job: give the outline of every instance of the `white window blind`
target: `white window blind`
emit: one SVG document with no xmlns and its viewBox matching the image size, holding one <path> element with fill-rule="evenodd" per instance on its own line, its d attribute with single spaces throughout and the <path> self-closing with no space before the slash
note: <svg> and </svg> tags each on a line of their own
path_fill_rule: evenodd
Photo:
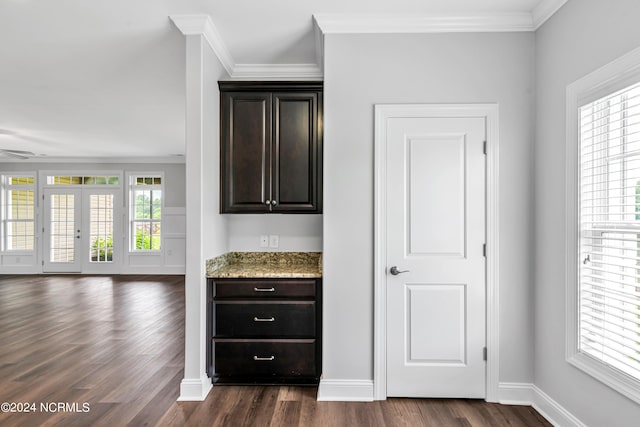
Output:
<svg viewBox="0 0 640 427">
<path fill-rule="evenodd" d="M 31 175 L 16 175 L 0 175 L 0 230 L 1 239 L 0 251 L 33 251 L 35 239 L 35 178 Z"/>
<path fill-rule="evenodd" d="M 640 83 L 639 83 L 582 106 L 579 113 L 580 143 L 580 255 L 579 288 L 579 351 L 636 379 L 640 379 Z"/>
</svg>

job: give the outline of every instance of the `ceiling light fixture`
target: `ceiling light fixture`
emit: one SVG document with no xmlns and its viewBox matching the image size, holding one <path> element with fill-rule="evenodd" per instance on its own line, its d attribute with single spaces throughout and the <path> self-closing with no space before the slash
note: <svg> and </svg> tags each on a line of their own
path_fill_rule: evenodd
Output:
<svg viewBox="0 0 640 427">
<path fill-rule="evenodd" d="M 6 157 L 18 159 L 23 160 L 27 159 L 31 157 L 35 157 L 37 155 L 34 153 L 29 151 L 17 150 L 4 149 L 0 149 L 0 157 Z"/>
</svg>

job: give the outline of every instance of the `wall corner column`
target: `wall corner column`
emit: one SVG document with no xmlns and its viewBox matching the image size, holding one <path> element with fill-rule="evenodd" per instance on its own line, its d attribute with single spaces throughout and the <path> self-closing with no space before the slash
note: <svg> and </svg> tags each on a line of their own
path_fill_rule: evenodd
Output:
<svg viewBox="0 0 640 427">
<path fill-rule="evenodd" d="M 186 144 L 185 149 L 186 171 L 186 250 L 185 299 L 185 358 L 184 377 L 181 383 L 179 401 L 200 401 L 205 399 L 212 386 L 211 380 L 206 373 L 206 277 L 203 241 L 203 201 L 204 134 L 203 130 L 204 118 L 204 53 L 205 39 L 202 28 L 210 21 L 209 16 L 174 16 L 170 18 L 186 37 Z"/>
</svg>

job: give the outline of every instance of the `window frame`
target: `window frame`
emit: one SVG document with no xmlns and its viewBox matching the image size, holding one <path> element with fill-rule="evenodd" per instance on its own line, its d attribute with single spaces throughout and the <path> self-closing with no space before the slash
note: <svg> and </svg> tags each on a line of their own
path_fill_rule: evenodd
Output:
<svg viewBox="0 0 640 427">
<path fill-rule="evenodd" d="M 36 253 L 37 247 L 37 239 L 38 219 L 37 210 L 38 206 L 37 199 L 38 195 L 37 186 L 38 181 L 36 172 L 30 172 L 20 171 L 12 172 L 8 171 L 5 173 L 0 174 L 0 253 L 15 255 L 32 255 Z M 8 189 L 22 190 L 21 189 L 33 191 L 33 218 L 29 220 L 13 221 L 8 219 L 6 198 Z M 9 221 L 14 222 L 33 222 L 33 232 L 32 250 L 18 249 L 7 249 L 7 224 Z M 7 177 L 18 178 L 33 178 L 33 184 L 24 184 L 8 185 L 5 181 Z"/>
<path fill-rule="evenodd" d="M 164 172 L 148 171 L 150 172 L 131 172 L 126 174 L 128 209 L 128 230 L 127 245 L 129 254 L 142 255 L 159 255 L 163 253 L 164 247 L 164 234 L 163 230 L 164 224 L 164 216 L 162 213 L 159 220 L 149 219 L 143 221 L 135 219 L 135 200 L 134 193 L 137 188 L 147 188 L 152 190 L 158 187 L 162 194 L 161 207 L 161 212 L 165 211 L 165 176 Z M 136 222 L 148 222 L 153 223 L 155 222 L 160 224 L 160 249 L 136 249 L 134 243 L 133 232 Z M 133 181 L 138 178 L 160 178 L 161 182 L 159 185 L 155 184 L 147 186 L 147 185 L 140 186 L 134 185 Z"/>
<path fill-rule="evenodd" d="M 640 404 L 640 380 L 623 373 L 615 368 L 580 351 L 580 282 L 580 218 L 580 135 L 579 131 L 580 121 L 580 107 L 606 96 L 614 93 L 640 81 L 640 47 L 568 85 L 566 92 L 566 189 L 566 206 L 565 231 L 566 235 L 565 284 L 566 315 L 565 324 L 566 332 L 565 353 L 567 362 L 634 401 Z"/>
</svg>

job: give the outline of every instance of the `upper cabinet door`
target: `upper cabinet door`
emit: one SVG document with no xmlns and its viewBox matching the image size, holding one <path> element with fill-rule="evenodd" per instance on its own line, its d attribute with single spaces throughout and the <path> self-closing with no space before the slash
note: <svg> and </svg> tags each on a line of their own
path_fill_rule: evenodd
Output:
<svg viewBox="0 0 640 427">
<path fill-rule="evenodd" d="M 305 211 L 316 212 L 320 211 L 319 200 L 319 191 L 321 191 L 321 180 L 318 169 L 319 143 L 318 115 L 319 97 L 318 92 L 296 93 L 287 92 L 279 93 L 272 94 L 274 119 L 273 140 L 272 175 L 272 211 L 277 212 Z"/>
<path fill-rule="evenodd" d="M 221 94 L 222 99 L 221 142 L 221 211 L 230 213 L 237 212 L 268 212 L 271 207 L 271 138 L 272 134 L 271 93 L 257 93 L 227 92 Z"/>
<path fill-rule="evenodd" d="M 221 213 L 322 213 L 322 106 L 323 88 L 321 82 L 233 82 L 219 82 L 221 100 Z"/>
</svg>

